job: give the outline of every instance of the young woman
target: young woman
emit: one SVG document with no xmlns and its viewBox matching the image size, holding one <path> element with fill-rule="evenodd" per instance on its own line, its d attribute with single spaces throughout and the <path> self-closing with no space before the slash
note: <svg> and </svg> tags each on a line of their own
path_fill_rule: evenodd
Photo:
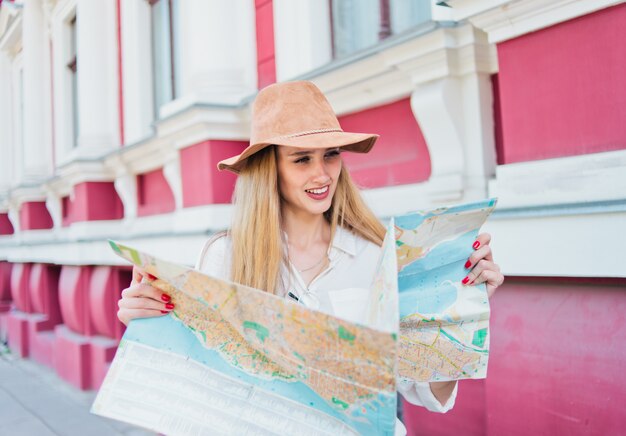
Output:
<svg viewBox="0 0 626 436">
<path fill-rule="evenodd" d="M 250 146 L 239 155 L 220 162 L 219 167 L 239 174 L 234 193 L 234 212 L 231 230 L 212 237 L 204 247 L 196 266 L 200 270 L 209 274 L 280 295 L 310 307 L 354 321 L 364 321 L 364 310 L 386 229 L 365 204 L 342 161 L 341 152 L 348 151 L 367 153 L 379 136 L 371 134 L 343 132 L 330 105 L 319 89 L 310 82 L 288 82 L 269 86 L 261 91 L 254 102 Z M 174 308 L 166 294 L 150 285 L 151 278 L 139 269 L 134 269 L 132 285 L 123 291 L 119 304 L 118 318 L 126 324 L 132 319 L 166 314 Z M 490 296 L 503 281 L 503 277 L 493 260 L 489 245 L 490 236 L 482 233 L 474 244 L 474 252 L 466 265 L 468 272 L 462 283 L 469 285 L 485 282 Z M 457 382 L 433 383 L 405 383 L 399 385 L 399 390 L 410 403 L 426 406 L 430 410 L 444 412 L 453 407 Z"/>
</svg>

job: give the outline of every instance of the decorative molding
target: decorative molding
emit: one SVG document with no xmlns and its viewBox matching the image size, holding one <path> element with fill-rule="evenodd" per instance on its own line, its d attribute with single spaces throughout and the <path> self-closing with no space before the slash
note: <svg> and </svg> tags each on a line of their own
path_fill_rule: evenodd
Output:
<svg viewBox="0 0 626 436">
<path fill-rule="evenodd" d="M 430 32 L 397 44 L 393 44 L 367 57 L 339 67 L 321 72 L 314 71 L 301 78 L 312 80 L 322 89 L 338 114 L 349 113 L 369 108 L 411 95 L 417 87 L 432 81 L 452 76 L 459 77 L 475 73 L 491 74 L 497 71 L 497 54 L 494 46 L 488 42 L 485 34 L 466 23 L 456 27 L 439 27 Z"/>
<path fill-rule="evenodd" d="M 156 135 L 160 138 L 167 138 L 174 143 L 175 148 L 183 148 L 210 139 L 239 140 L 248 140 L 250 117 L 246 99 L 235 105 L 217 105 L 199 104 L 188 107 L 161 120 L 156 125 Z"/>
<path fill-rule="evenodd" d="M 13 3 L 5 2 L 5 7 L 0 7 L 0 51 L 7 51 L 11 56 L 21 49 L 22 29 L 21 31 L 22 13 L 23 5 Z"/>
<path fill-rule="evenodd" d="M 230 225 L 232 205 L 210 205 L 178 210 L 172 213 L 123 220 L 77 222 L 68 227 L 56 228 L 54 232 L 47 230 L 34 230 L 0 238 L 0 259 L 16 262 L 39 262 L 70 265 L 118 265 L 126 263 L 112 254 L 106 239 L 125 241 L 132 245 L 167 259 L 193 265 L 208 235 L 226 228 Z"/>
<path fill-rule="evenodd" d="M 180 165 L 180 154 L 176 151 L 170 155 L 163 167 L 163 174 L 173 194 L 175 203 L 175 209 L 183 209 L 183 194 L 182 177 Z"/>
<path fill-rule="evenodd" d="M 623 0 L 524 0 L 520 1 L 486 0 L 451 0 L 447 2 L 454 10 L 453 19 L 457 21 L 468 19 L 473 25 L 487 33 L 491 43 L 497 43 L 548 27 L 581 16 L 618 4 L 623 3 Z"/>
<path fill-rule="evenodd" d="M 113 181 L 115 177 L 115 173 L 112 169 L 105 166 L 102 160 L 75 160 L 57 168 L 57 172 L 55 176 L 44 183 L 44 186 L 60 196 L 68 195 L 75 185 L 86 182 L 108 182 Z"/>
</svg>

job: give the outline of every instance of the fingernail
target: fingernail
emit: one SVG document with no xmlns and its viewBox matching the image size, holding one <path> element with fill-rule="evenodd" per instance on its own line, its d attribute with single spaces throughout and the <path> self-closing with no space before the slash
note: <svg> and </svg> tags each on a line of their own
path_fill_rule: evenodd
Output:
<svg viewBox="0 0 626 436">
<path fill-rule="evenodd" d="M 473 248 L 476 249 L 480 246 L 480 242 L 479 241 L 475 241 L 473 245 Z"/>
<path fill-rule="evenodd" d="M 476 280 L 472 280 L 469 284 L 469 285 L 473 285 L 475 281 Z"/>
<path fill-rule="evenodd" d="M 166 310 L 161 310 L 161 313 L 164 314 L 170 313 Z"/>
<path fill-rule="evenodd" d="M 174 309 L 174 304 L 170 303 L 166 303 L 165 306 L 168 309 Z"/>
<path fill-rule="evenodd" d="M 167 302 L 168 302 L 172 299 L 171 298 L 170 296 L 166 294 L 162 294 L 161 297 L 162 301 Z"/>
<path fill-rule="evenodd" d="M 469 260 L 465 263 L 464 267 L 467 268 L 469 268 L 471 265 L 471 261 Z"/>
<path fill-rule="evenodd" d="M 463 283 L 464 285 L 468 283 L 469 279 L 469 277 L 465 277 L 462 281 L 462 285 Z"/>
<path fill-rule="evenodd" d="M 149 279 L 154 280 L 158 279 L 157 278 L 157 277 L 153 275 L 148 273 L 147 276 L 148 274 Z"/>
</svg>

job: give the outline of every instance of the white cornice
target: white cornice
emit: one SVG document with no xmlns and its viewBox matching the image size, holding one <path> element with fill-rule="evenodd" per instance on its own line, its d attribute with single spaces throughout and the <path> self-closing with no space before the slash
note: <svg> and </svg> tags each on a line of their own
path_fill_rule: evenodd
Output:
<svg viewBox="0 0 626 436">
<path fill-rule="evenodd" d="M 137 143 L 123 147 L 111 153 L 104 158 L 104 164 L 109 170 L 118 175 L 143 173 L 162 167 L 176 158 L 178 150 L 209 139 L 236 140 L 247 140 L 249 136 L 249 110 L 247 106 L 220 106 L 196 105 L 185 109 L 157 122 L 155 126 L 156 134 Z"/>
<path fill-rule="evenodd" d="M 530 207 L 563 204 L 572 204 L 626 199 L 626 150 L 615 151 L 504 165 L 496 167 L 496 178 L 489 183 L 489 195 L 499 197 L 499 209 Z"/>
<path fill-rule="evenodd" d="M 317 74 L 312 73 L 305 78 L 312 80 L 321 88 L 339 115 L 374 107 L 402 97 L 409 97 L 419 85 L 450 76 L 461 76 L 477 72 L 490 74 L 497 71 L 497 54 L 494 46 L 488 42 L 485 34 L 466 24 L 455 27 L 440 27 L 431 32 L 392 46 L 355 62 Z"/>
<path fill-rule="evenodd" d="M 183 148 L 208 139 L 241 140 L 247 140 L 249 136 L 249 108 L 245 105 L 222 106 L 218 105 L 213 106 L 199 104 L 182 110 L 159 121 L 156 125 L 157 137 L 166 138 L 174 144 L 175 148 Z"/>
<path fill-rule="evenodd" d="M 488 0 L 450 0 L 446 2 L 454 9 L 453 19 L 458 20 L 468 19 L 475 26 L 488 34 L 490 42 L 497 43 L 591 13 L 604 8 L 623 3 L 623 0 L 520 0 L 516 1 Z"/>
<path fill-rule="evenodd" d="M 73 161 L 59 168 L 55 176 L 44 183 L 44 189 L 55 194 L 57 196 L 61 197 L 69 194 L 72 189 L 72 187 L 80 183 L 87 182 L 114 181 L 115 176 L 114 172 L 104 166 L 103 162 L 98 159 L 93 161 Z"/>
</svg>

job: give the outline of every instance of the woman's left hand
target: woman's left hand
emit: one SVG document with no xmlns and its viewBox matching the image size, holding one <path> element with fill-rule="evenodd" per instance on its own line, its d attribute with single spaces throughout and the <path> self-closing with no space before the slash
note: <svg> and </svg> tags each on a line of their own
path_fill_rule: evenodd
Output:
<svg viewBox="0 0 626 436">
<path fill-rule="evenodd" d="M 470 270 L 466 277 L 461 281 L 465 285 L 470 286 L 485 282 L 489 298 L 491 297 L 498 287 L 502 285 L 504 277 L 500 271 L 500 267 L 493 261 L 493 255 L 490 245 L 491 235 L 487 233 L 481 233 L 476 239 L 473 245 L 474 251 L 464 266 Z"/>
</svg>

